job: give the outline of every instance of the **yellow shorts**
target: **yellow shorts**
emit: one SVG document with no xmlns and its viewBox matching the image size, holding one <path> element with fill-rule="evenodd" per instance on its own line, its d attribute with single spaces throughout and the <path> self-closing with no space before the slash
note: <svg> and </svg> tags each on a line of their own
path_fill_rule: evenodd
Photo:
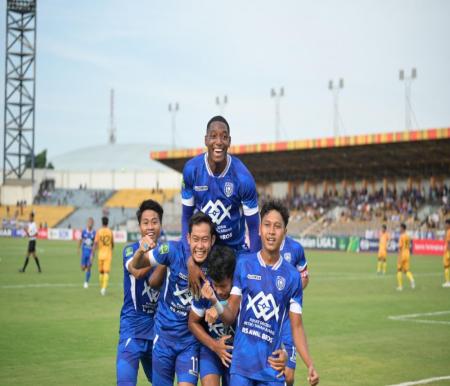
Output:
<svg viewBox="0 0 450 386">
<path fill-rule="evenodd" d="M 99 272 L 108 273 L 110 272 L 112 258 L 106 258 L 104 259 L 98 260 L 98 264 Z"/>
<path fill-rule="evenodd" d="M 410 257 L 403 257 L 401 260 L 400 264 L 397 264 L 397 267 L 398 271 L 402 271 L 405 272 L 409 271 L 410 267 Z"/>
<path fill-rule="evenodd" d="M 386 260 L 387 255 L 386 251 L 379 251 L 378 254 L 378 259 L 381 260 Z"/>
<path fill-rule="evenodd" d="M 444 252 L 443 258 L 443 262 L 444 268 L 450 268 L 450 252 L 446 252 L 445 254 Z"/>
</svg>

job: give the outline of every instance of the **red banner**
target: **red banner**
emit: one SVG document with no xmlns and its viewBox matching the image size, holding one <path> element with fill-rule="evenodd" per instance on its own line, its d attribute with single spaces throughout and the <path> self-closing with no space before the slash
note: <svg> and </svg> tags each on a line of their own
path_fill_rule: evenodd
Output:
<svg viewBox="0 0 450 386">
<path fill-rule="evenodd" d="M 432 255 L 443 255 L 444 251 L 444 241 L 442 240 L 415 239 L 414 239 L 413 242 L 413 254 Z"/>
<path fill-rule="evenodd" d="M 40 228 L 38 231 L 37 238 L 40 239 L 48 239 L 48 229 L 46 228 Z"/>
</svg>

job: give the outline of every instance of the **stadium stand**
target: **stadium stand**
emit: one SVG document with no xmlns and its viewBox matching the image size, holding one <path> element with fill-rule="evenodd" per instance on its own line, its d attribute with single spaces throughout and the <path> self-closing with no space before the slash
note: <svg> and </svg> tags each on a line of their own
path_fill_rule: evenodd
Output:
<svg viewBox="0 0 450 386">
<path fill-rule="evenodd" d="M 150 190 L 146 189 L 121 189 L 114 194 L 105 204 L 106 207 L 113 208 L 131 208 L 136 209 L 143 200 L 148 199 L 152 199 L 157 201 L 161 203 L 172 200 L 175 195 L 179 194 L 179 190 L 160 190 L 154 189 Z"/>
<path fill-rule="evenodd" d="M 18 223 L 25 223 L 29 221 L 29 216 L 32 211 L 35 215 L 35 221 L 39 228 L 53 227 L 62 221 L 72 213 L 76 209 L 72 206 L 61 206 L 39 205 L 28 206 L 22 205 L 18 205 L 14 207 L 2 206 L 0 208 L 0 216 L 3 220 L 3 228 L 15 228 Z"/>
</svg>

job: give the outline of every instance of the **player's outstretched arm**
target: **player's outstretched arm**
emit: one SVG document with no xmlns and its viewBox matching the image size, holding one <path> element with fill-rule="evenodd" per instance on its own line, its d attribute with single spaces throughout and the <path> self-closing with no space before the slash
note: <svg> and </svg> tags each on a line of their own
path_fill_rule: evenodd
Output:
<svg viewBox="0 0 450 386">
<path fill-rule="evenodd" d="M 300 355 L 308 370 L 308 379 L 309 383 L 313 386 L 319 384 L 319 376 L 314 367 L 312 359 L 309 352 L 306 336 L 303 325 L 302 318 L 301 314 L 290 311 L 289 316 L 291 323 L 291 327 L 292 335 L 297 351 Z"/>
<path fill-rule="evenodd" d="M 137 279 L 143 279 L 148 274 L 151 269 L 151 266 L 139 269 L 135 269 L 131 263 L 128 268 L 128 271 Z"/>
<path fill-rule="evenodd" d="M 153 288 L 155 289 L 159 289 L 162 285 L 166 276 L 167 271 L 167 267 L 163 265 L 158 265 L 155 269 L 148 280 L 148 285 Z"/>
<path fill-rule="evenodd" d="M 196 313 L 192 308 L 189 315 L 188 325 L 189 329 L 196 338 L 205 346 L 217 354 L 224 366 L 229 367 L 232 359 L 232 354 L 228 351 L 233 349 L 233 346 L 226 345 L 226 340 L 230 338 L 230 335 L 224 336 L 217 340 L 213 339 L 205 330 L 201 323 L 203 318 Z"/>
<path fill-rule="evenodd" d="M 222 305 L 218 300 L 209 282 L 207 280 L 203 286 L 201 292 L 202 297 L 210 301 L 212 305 L 216 308 L 218 314 L 223 322 L 228 325 L 232 325 L 234 323 L 238 313 L 240 305 L 241 297 L 240 295 L 231 294 L 227 301 L 227 305 Z"/>
<path fill-rule="evenodd" d="M 138 269 L 149 267 L 151 266 L 148 256 L 146 256 L 148 252 L 156 246 L 155 242 L 148 236 L 144 236 L 140 241 L 140 247 L 136 251 L 131 262 L 130 266 L 137 270 Z"/>
<path fill-rule="evenodd" d="M 259 233 L 259 226 L 260 222 L 259 213 L 255 213 L 255 214 L 249 216 L 245 216 L 245 220 L 248 228 L 250 245 L 250 251 L 253 252 L 258 252 L 261 248 L 261 241 Z"/>
</svg>

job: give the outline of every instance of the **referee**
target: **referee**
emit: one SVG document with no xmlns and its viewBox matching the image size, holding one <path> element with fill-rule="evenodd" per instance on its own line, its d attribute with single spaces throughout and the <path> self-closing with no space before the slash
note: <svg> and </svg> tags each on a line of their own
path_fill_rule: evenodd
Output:
<svg viewBox="0 0 450 386">
<path fill-rule="evenodd" d="M 39 273 L 42 272 L 39 261 L 38 257 L 36 254 L 36 241 L 37 229 L 36 224 L 34 221 L 34 214 L 33 211 L 30 215 L 30 221 L 25 231 L 29 238 L 27 256 L 26 256 L 23 268 L 18 271 L 24 273 L 28 264 L 30 255 L 34 257 Z"/>
</svg>

